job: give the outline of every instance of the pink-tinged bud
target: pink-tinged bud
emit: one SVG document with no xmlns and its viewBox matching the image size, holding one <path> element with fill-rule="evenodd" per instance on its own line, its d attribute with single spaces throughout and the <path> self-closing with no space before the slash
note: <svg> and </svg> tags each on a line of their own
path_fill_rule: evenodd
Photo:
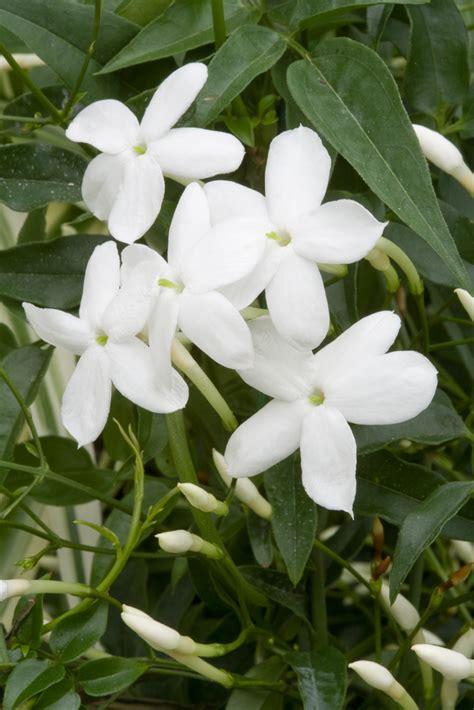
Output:
<svg viewBox="0 0 474 710">
<path fill-rule="evenodd" d="M 462 154 L 455 145 L 441 134 L 424 126 L 414 124 L 413 127 L 419 141 L 422 152 L 429 161 L 448 174 L 452 175 L 471 195 L 474 195 L 474 176 L 472 172 L 465 163 Z"/>
</svg>

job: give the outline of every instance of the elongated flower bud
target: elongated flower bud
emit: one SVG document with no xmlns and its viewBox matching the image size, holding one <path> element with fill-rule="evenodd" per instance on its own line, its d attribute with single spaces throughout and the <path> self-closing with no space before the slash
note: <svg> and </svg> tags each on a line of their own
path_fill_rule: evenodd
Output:
<svg viewBox="0 0 474 710">
<path fill-rule="evenodd" d="M 463 654 L 453 650 L 428 644 L 416 644 L 411 648 L 415 653 L 427 663 L 440 672 L 445 678 L 455 680 L 460 680 L 468 677 L 474 675 L 474 662 L 466 658 Z"/>
<path fill-rule="evenodd" d="M 272 508 L 270 504 L 259 492 L 257 488 L 249 478 L 241 478 L 236 481 L 235 492 L 236 497 L 244 503 L 258 516 L 267 520 L 271 518 L 272 512 Z M 220 476 L 229 487 L 234 479 L 228 474 L 227 466 L 223 455 L 214 449 L 212 453 L 215 466 Z"/>
<path fill-rule="evenodd" d="M 408 710 L 416 710 L 417 706 L 411 697 L 403 687 L 385 667 L 377 663 L 369 661 L 357 661 L 348 665 L 353 670 L 369 685 L 383 692 L 402 707 Z"/>
<path fill-rule="evenodd" d="M 461 152 L 446 138 L 439 133 L 423 126 L 414 124 L 413 126 L 421 147 L 422 151 L 427 159 L 446 173 L 451 175 L 472 195 L 474 195 L 474 176 L 472 172 L 465 163 Z"/>
<path fill-rule="evenodd" d="M 458 688 L 458 680 L 455 680 L 444 677 L 440 693 L 442 708 L 444 710 L 453 710 L 455 709 L 459 693 Z M 468 631 L 461 636 L 453 646 L 453 651 L 463 654 L 467 659 L 471 658 L 474 652 L 474 629 L 468 629 Z"/>
<path fill-rule="evenodd" d="M 133 607 L 123 605 L 122 610 L 121 617 L 125 624 L 134 631 L 154 649 L 160 651 L 175 651 L 182 654 L 193 654 L 196 648 L 196 644 L 190 637 L 182 636 L 175 630 L 155 620 L 145 613 Z"/>
<path fill-rule="evenodd" d="M 457 287 L 454 291 L 458 297 L 461 303 L 468 315 L 471 320 L 474 321 L 474 296 L 471 296 L 468 291 Z"/>
<path fill-rule="evenodd" d="M 8 580 L 0 580 L 0 602 L 16 596 L 21 596 L 29 592 L 32 584 L 32 580 L 26 579 L 10 579 Z"/>
<path fill-rule="evenodd" d="M 214 559 L 221 559 L 224 553 L 215 545 L 204 540 L 200 537 L 185 530 L 175 530 L 167 532 L 160 533 L 155 536 L 158 540 L 161 548 L 165 551 L 174 554 L 184 554 L 188 552 L 197 552 L 203 554 L 208 557 Z"/>
<path fill-rule="evenodd" d="M 390 602 L 389 585 L 383 582 L 380 592 L 380 596 L 385 607 L 386 607 L 397 623 L 405 632 L 409 633 L 418 625 L 420 618 L 419 614 L 415 607 L 403 595 L 399 594 L 392 605 Z"/>
<path fill-rule="evenodd" d="M 196 485 L 192 483 L 178 483 L 178 488 L 192 506 L 206 513 L 214 513 L 218 515 L 226 515 L 228 512 L 228 507 L 224 502 L 217 500 L 215 496 Z"/>
</svg>

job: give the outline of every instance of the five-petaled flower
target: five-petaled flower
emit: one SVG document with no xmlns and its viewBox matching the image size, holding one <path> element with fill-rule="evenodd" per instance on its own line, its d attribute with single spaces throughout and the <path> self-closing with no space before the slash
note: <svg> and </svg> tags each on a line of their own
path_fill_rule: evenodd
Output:
<svg viewBox="0 0 474 710">
<path fill-rule="evenodd" d="M 266 470 L 300 448 L 303 484 L 309 496 L 317 503 L 329 509 L 343 510 L 351 513 L 356 489 L 356 442 L 348 422 L 359 424 L 390 424 L 409 420 L 427 407 L 433 398 L 437 383 L 436 370 L 426 357 L 413 351 L 387 353 L 400 328 L 400 318 L 393 313 L 384 311 L 365 317 L 315 354 L 296 350 L 280 337 L 267 316 L 250 323 L 255 349 L 255 367 L 239 372 L 246 382 L 274 399 L 241 425 L 230 437 L 225 453 L 229 474 L 234 477 L 251 476 Z"/>
<path fill-rule="evenodd" d="M 190 127 L 172 128 L 190 106 L 207 80 L 207 67 L 201 63 L 190 63 L 178 69 L 165 79 L 155 92 L 140 123 L 129 108 L 117 100 L 103 100 L 92 103 L 80 112 L 67 128 L 66 135 L 72 141 L 90 144 L 102 152 L 89 163 L 83 179 L 82 194 L 87 207 L 100 219 L 107 220 L 110 234 L 120 241 L 132 243 L 142 236 L 152 225 L 160 211 L 164 193 L 164 175 L 185 183 L 195 180 L 233 171 L 239 167 L 244 155 L 243 145 L 233 136 L 223 132 Z"/>
<path fill-rule="evenodd" d="M 329 311 L 323 282 L 316 264 L 347 264 L 358 261 L 370 252 L 383 232 L 385 224 L 378 221 L 359 203 L 344 198 L 321 205 L 330 178 L 331 160 L 319 137 L 312 129 L 301 127 L 283 132 L 271 142 L 265 174 L 266 198 L 256 191 L 230 181 L 213 181 L 205 185 L 213 222 L 244 216 L 255 219 L 254 238 L 266 244 L 263 256 L 251 275 L 222 291 L 240 308 L 249 305 L 264 289 L 269 312 L 275 327 L 286 340 L 300 350 L 312 349 L 320 344 L 326 335 L 329 327 Z"/>
<path fill-rule="evenodd" d="M 28 320 L 38 335 L 47 342 L 80 356 L 77 366 L 65 390 L 62 403 L 62 417 L 64 425 L 81 446 L 94 441 L 100 434 L 106 423 L 110 407 L 112 384 L 132 402 L 153 412 L 172 412 L 185 406 L 188 396 L 188 387 L 180 375 L 172 369 L 169 383 L 165 384 L 157 380 L 150 348 L 136 336 L 143 326 L 143 308 L 141 294 L 120 290 L 120 261 L 116 244 L 110 241 L 95 248 L 86 268 L 83 292 L 78 317 L 56 309 L 40 308 L 28 303 L 23 304 Z"/>
</svg>

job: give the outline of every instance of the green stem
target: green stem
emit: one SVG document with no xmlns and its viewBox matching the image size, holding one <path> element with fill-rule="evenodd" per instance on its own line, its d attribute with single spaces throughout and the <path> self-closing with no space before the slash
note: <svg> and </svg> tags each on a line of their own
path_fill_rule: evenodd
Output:
<svg viewBox="0 0 474 710">
<path fill-rule="evenodd" d="M 62 113 L 62 118 L 67 119 L 75 103 L 94 51 L 100 28 L 102 9 L 102 0 L 95 0 L 95 10 L 94 23 L 91 41 L 85 55 L 81 69 L 68 101 L 65 106 Z"/>
<path fill-rule="evenodd" d="M 311 599 L 312 621 L 315 639 L 315 648 L 320 649 L 325 648 L 328 644 L 327 614 L 325 592 L 325 573 L 322 553 L 321 550 L 316 548 L 313 552 L 312 556 L 315 568 L 311 575 Z"/>
<path fill-rule="evenodd" d="M 0 43 L 0 54 L 2 54 L 12 69 L 21 79 L 38 101 L 50 114 L 54 118 L 56 122 L 62 124 L 63 122 L 63 118 L 61 114 L 51 101 L 47 97 L 36 85 L 30 78 L 27 72 L 22 69 L 13 56 L 4 45 Z"/>
<path fill-rule="evenodd" d="M 351 573 L 362 585 L 366 587 L 371 595 L 373 591 L 370 583 L 348 562 L 328 547 L 318 539 L 315 539 L 313 545 L 324 553 L 324 554 L 332 559 L 345 569 Z"/>
<path fill-rule="evenodd" d="M 226 30 L 223 0 L 211 0 L 212 8 L 212 13 L 214 33 L 214 37 L 216 50 L 223 45 L 226 39 Z"/>
<path fill-rule="evenodd" d="M 0 114 L 0 120 L 22 123 L 33 124 L 46 124 L 50 123 L 50 119 L 46 118 L 41 118 L 10 115 L 4 114 Z"/>
<path fill-rule="evenodd" d="M 409 285 L 410 292 L 415 295 L 423 294 L 424 286 L 422 281 L 414 264 L 404 251 L 394 243 L 384 237 L 380 237 L 376 245 L 377 248 L 384 253 L 398 265 L 406 275 Z"/>
<path fill-rule="evenodd" d="M 465 345 L 474 343 L 474 337 L 470 337 L 462 339 L 456 340 L 443 342 L 434 344 L 429 347 L 430 352 L 460 345 Z"/>
</svg>

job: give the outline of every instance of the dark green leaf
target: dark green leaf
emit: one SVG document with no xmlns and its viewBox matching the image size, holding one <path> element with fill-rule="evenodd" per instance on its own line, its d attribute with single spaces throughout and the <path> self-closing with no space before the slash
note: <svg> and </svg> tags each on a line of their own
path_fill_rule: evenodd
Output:
<svg viewBox="0 0 474 710">
<path fill-rule="evenodd" d="M 126 658 L 113 657 L 94 660 L 86 663 L 80 667 L 78 674 L 78 680 L 81 684 L 88 695 L 95 697 L 116 693 L 121 691 L 133 684 L 148 668 L 148 663 Z"/>
<path fill-rule="evenodd" d="M 461 508 L 474 492 L 474 482 L 461 482 L 457 481 L 444 484 L 436 490 L 413 510 L 405 519 L 400 529 L 390 574 L 390 598 L 392 603 L 397 595 L 403 582 L 420 555 L 428 548 L 441 533 L 445 525 Z"/>
<path fill-rule="evenodd" d="M 0 296 L 5 296 L 14 300 L 31 302 L 39 306 L 70 310 L 79 304 L 82 293 L 85 269 L 88 261 L 95 247 L 107 241 L 107 237 L 84 234 L 58 238 L 49 242 L 28 244 L 0 251 Z"/>
<path fill-rule="evenodd" d="M 304 708 L 308 710 L 340 710 L 343 706 L 347 681 L 347 662 L 345 656 L 335 648 L 330 647 L 320 651 L 304 652 L 289 654 L 286 658 L 297 674 L 299 688 L 303 701 Z"/>
<path fill-rule="evenodd" d="M 269 29 L 258 25 L 243 25 L 234 32 L 217 52 L 209 64 L 209 70 L 207 82 L 198 96 L 193 114 L 189 121 L 190 125 L 204 126 L 216 119 L 225 107 L 229 105 L 234 98 L 240 94 L 255 77 L 271 68 L 284 52 L 286 45 L 281 36 Z"/>
<path fill-rule="evenodd" d="M 454 408 L 448 396 L 443 391 L 438 391 L 430 406 L 416 417 L 400 424 L 371 426 L 353 425 L 352 427 L 357 443 L 359 454 L 377 450 L 390 443 L 404 439 L 424 444 L 437 444 L 468 435 L 468 431 L 463 421 Z"/>
<path fill-rule="evenodd" d="M 361 44 L 348 39 L 335 39 L 319 44 L 312 61 L 302 60 L 291 65 L 288 71 L 288 84 L 295 100 L 313 124 L 357 171 L 373 191 L 404 221 L 429 243 L 442 258 L 461 284 L 470 289 L 470 281 L 439 208 L 433 189 L 426 162 L 401 101 L 396 84 L 384 62 L 376 53 Z"/>
<path fill-rule="evenodd" d="M 50 636 L 50 647 L 62 662 L 69 662 L 77 658 L 99 641 L 104 633 L 106 628 L 108 612 L 108 605 L 104 602 L 97 602 L 92 607 L 66 618 L 55 626 Z"/>
<path fill-rule="evenodd" d="M 65 679 L 50 687 L 42 694 L 40 699 L 34 705 L 35 710 L 77 710 L 81 705 L 81 697 L 75 692 L 69 679 Z"/>
<path fill-rule="evenodd" d="M 285 574 L 273 570 L 250 566 L 244 566 L 239 568 L 247 580 L 274 601 L 279 604 L 289 609 L 301 618 L 307 621 L 306 605 L 304 596 L 300 589 L 295 590 L 288 580 Z"/>
<path fill-rule="evenodd" d="M 237 688 L 231 693 L 225 710 L 279 710 L 282 705 L 282 696 L 264 689 L 254 688 Z M 244 675 L 248 678 L 272 681 L 278 681 L 282 674 L 285 668 L 285 663 L 279 658 L 274 656 L 254 666 Z"/>
<path fill-rule="evenodd" d="M 74 202 L 81 199 L 81 189 L 82 177 L 87 164 L 85 160 L 73 153 L 51 145 L 27 143 L 29 144 L 8 145 L 0 147 L 0 200 L 12 209 L 19 211 L 29 211 L 46 205 L 51 202 Z"/>
<path fill-rule="evenodd" d="M 1 365 L 16 387 L 28 406 L 34 401 L 40 384 L 46 372 L 52 352 L 51 348 L 45 351 L 37 346 L 30 345 L 15 349 L 5 356 Z M 16 400 L 5 382 L 0 380 L 0 459 L 10 459 L 13 452 L 14 445 L 23 423 L 23 417 Z"/>
<path fill-rule="evenodd" d="M 94 22 L 94 8 L 73 2 L 58 2 L 58 0 L 17 0 L 13 3 L 9 0 L 0 0 L 0 25 L 8 29 L 24 41 L 33 53 L 38 54 L 55 73 L 71 88 L 75 85 L 91 40 Z M 138 28 L 123 18 L 105 10 L 102 13 L 99 37 L 96 43 L 96 48 L 82 85 L 82 91 L 87 91 L 87 102 L 111 96 L 118 99 L 125 95 L 125 91 L 121 83 L 114 77 L 101 77 L 95 75 L 110 58 L 132 39 Z"/>
<path fill-rule="evenodd" d="M 18 234 L 17 244 L 21 244 L 42 241 L 46 238 L 46 207 L 41 207 L 34 210 L 28 214 L 24 223 Z"/>
<path fill-rule="evenodd" d="M 17 347 L 17 343 L 14 335 L 7 325 L 0 323 L 0 361 L 9 353 Z"/>
<path fill-rule="evenodd" d="M 200 0 L 176 0 L 165 13 L 149 24 L 106 65 L 101 73 L 113 72 L 119 69 L 170 56 L 199 47 L 214 40 L 211 4 Z M 238 3 L 233 0 L 224 0 L 224 7 L 227 32 L 231 31 L 245 22 L 258 20 L 260 13 L 251 3 L 244 0 Z"/>
<path fill-rule="evenodd" d="M 385 451 L 380 451 L 359 457 L 357 471 L 358 484 L 354 509 L 356 513 L 372 517 L 379 516 L 400 527 L 408 514 L 417 509 L 417 505 L 446 482 L 443 476 L 423 466 L 406 462 Z M 469 501 L 458 514 L 445 525 L 442 532 L 447 537 L 474 541 L 474 501 Z"/>
<path fill-rule="evenodd" d="M 249 510 L 247 514 L 247 528 L 252 551 L 256 561 L 263 567 L 269 567 L 273 558 L 273 552 L 271 534 L 271 526 L 270 522 L 258 516 Z"/>
<path fill-rule="evenodd" d="M 271 521 L 275 539 L 286 565 L 290 579 L 294 586 L 300 581 L 313 546 L 316 531 L 317 519 L 317 513 L 315 504 L 307 495 L 303 487 L 301 477 L 301 466 L 295 462 L 295 457 L 291 456 L 267 471 L 264 476 L 266 493 L 273 509 Z"/>
<path fill-rule="evenodd" d="M 123 17 L 141 26 L 144 26 L 162 14 L 171 4 L 174 0 L 125 0 L 118 5 L 117 13 Z"/>
<path fill-rule="evenodd" d="M 27 659 L 17 664 L 9 676 L 6 684 L 3 705 L 3 710 L 14 710 L 33 697 L 47 688 L 60 681 L 65 676 L 65 668 L 50 661 Z"/>
<path fill-rule="evenodd" d="M 410 50 L 405 72 L 405 94 L 411 108 L 415 111 L 436 116 L 448 106 L 461 104 L 469 88 L 470 76 L 468 50 L 469 46 L 468 37 L 464 21 L 456 5 L 454 0 L 432 0 L 429 4 L 418 7 L 407 7 L 411 22 L 411 35 Z"/>
</svg>

